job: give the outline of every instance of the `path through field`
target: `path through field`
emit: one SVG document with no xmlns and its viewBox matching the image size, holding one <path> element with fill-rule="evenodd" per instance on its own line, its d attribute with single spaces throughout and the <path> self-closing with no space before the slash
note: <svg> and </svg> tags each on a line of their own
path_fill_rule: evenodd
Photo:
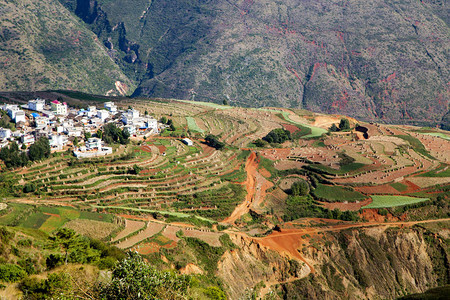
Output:
<svg viewBox="0 0 450 300">
<path fill-rule="evenodd" d="M 243 215 L 249 212 L 249 209 L 253 201 L 255 201 L 256 185 L 256 176 L 258 164 L 257 157 L 255 152 L 251 152 L 248 158 L 246 163 L 245 170 L 247 174 L 247 178 L 245 182 L 247 194 L 244 202 L 237 206 L 233 212 L 230 216 L 223 220 L 224 223 L 228 223 L 232 224 Z"/>
</svg>

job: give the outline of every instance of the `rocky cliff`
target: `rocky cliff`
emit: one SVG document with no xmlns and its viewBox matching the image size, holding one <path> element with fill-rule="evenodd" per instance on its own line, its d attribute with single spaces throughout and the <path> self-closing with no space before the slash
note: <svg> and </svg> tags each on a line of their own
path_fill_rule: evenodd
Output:
<svg viewBox="0 0 450 300">
<path fill-rule="evenodd" d="M 432 231 L 419 227 L 401 229 L 380 226 L 366 229 L 352 229 L 318 235 L 304 240 L 300 253 L 305 262 L 288 256 L 284 256 L 262 246 L 248 238 L 236 237 L 232 240 L 241 248 L 223 255 L 218 274 L 230 288 L 231 299 L 236 299 L 256 289 L 256 294 L 266 293 L 271 289 L 273 293 L 285 299 L 393 299 L 408 294 L 422 292 L 434 286 L 449 284 L 449 250 L 448 229 L 444 226 Z M 264 286 L 261 282 L 265 282 L 267 288 L 260 288 Z"/>
</svg>

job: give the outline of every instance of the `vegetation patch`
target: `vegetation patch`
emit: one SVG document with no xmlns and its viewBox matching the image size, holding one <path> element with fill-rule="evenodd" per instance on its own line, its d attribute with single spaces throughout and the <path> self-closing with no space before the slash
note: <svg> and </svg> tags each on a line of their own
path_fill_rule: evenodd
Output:
<svg viewBox="0 0 450 300">
<path fill-rule="evenodd" d="M 316 188 L 313 191 L 313 195 L 318 199 L 323 201 L 332 202 L 342 202 L 346 201 L 350 202 L 363 201 L 366 197 L 362 194 L 350 188 L 330 185 L 318 184 Z"/>
<path fill-rule="evenodd" d="M 195 119 L 189 116 L 186 117 L 186 118 L 189 130 L 193 132 L 205 133 L 204 132 L 204 130 L 199 127 L 196 122 Z"/>
<path fill-rule="evenodd" d="M 397 190 L 397 191 L 402 192 L 406 191 L 408 188 L 409 187 L 404 184 L 397 182 L 394 183 L 390 184 L 390 186 L 391 186 Z"/>
<path fill-rule="evenodd" d="M 429 198 L 419 198 L 406 196 L 384 195 L 372 195 L 371 197 L 373 201 L 368 205 L 367 205 L 362 208 L 381 208 L 401 206 L 423 202 L 429 200 Z"/>
<path fill-rule="evenodd" d="M 400 138 L 408 142 L 415 151 L 431 159 L 436 159 L 432 156 L 431 156 L 424 146 L 420 141 L 420 140 L 410 135 L 396 135 L 396 137 Z"/>
</svg>

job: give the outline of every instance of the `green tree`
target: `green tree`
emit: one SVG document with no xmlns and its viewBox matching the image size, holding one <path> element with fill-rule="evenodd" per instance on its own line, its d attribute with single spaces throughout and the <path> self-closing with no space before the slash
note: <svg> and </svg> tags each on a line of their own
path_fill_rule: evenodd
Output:
<svg viewBox="0 0 450 300">
<path fill-rule="evenodd" d="M 59 248 L 64 254 L 64 263 L 67 264 L 69 256 L 71 253 L 79 249 L 82 244 L 82 240 L 81 236 L 71 229 L 67 228 L 60 228 L 51 236 L 49 238 L 52 247 Z"/>
<path fill-rule="evenodd" d="M 103 131 L 100 129 L 98 129 L 96 133 L 97 137 L 101 139 L 102 139 L 103 135 Z"/>
<path fill-rule="evenodd" d="M 329 129 L 330 132 L 336 132 L 340 129 L 333 123 Z"/>
<path fill-rule="evenodd" d="M 283 143 L 288 140 L 291 140 L 291 135 L 289 131 L 282 128 L 277 128 L 268 133 L 263 139 L 269 143 Z"/>
<path fill-rule="evenodd" d="M 41 160 L 50 156 L 51 150 L 48 138 L 44 137 L 40 137 L 36 142 L 29 147 L 28 155 L 30 160 L 33 161 Z"/>
<path fill-rule="evenodd" d="M 294 182 L 291 187 L 291 194 L 295 196 L 304 196 L 308 194 L 309 192 L 309 186 L 307 182 L 303 180 L 299 180 L 299 181 Z"/>
<path fill-rule="evenodd" d="M 164 115 L 162 118 L 161 116 L 160 122 L 164 124 L 167 124 L 167 119 Z"/>
<path fill-rule="evenodd" d="M 343 119 L 340 120 L 339 126 L 339 130 L 341 131 L 350 129 L 350 123 L 348 119 L 343 118 Z"/>
<path fill-rule="evenodd" d="M 92 136 L 90 132 L 86 132 L 85 130 L 84 135 L 84 139 L 87 141 L 90 137 L 91 139 L 91 135 Z"/>
<path fill-rule="evenodd" d="M 102 299 L 121 299 L 125 300 L 138 299 L 180 299 L 185 298 L 191 281 L 190 277 L 186 275 L 178 275 L 172 272 L 157 271 L 154 267 L 145 263 L 140 255 L 134 252 L 129 252 L 127 257 L 115 266 L 112 273 L 112 279 L 109 283 L 105 284 L 101 287 L 100 295 Z"/>
<path fill-rule="evenodd" d="M 113 123 L 108 123 L 108 124 L 104 126 L 104 129 L 102 138 L 106 143 L 111 144 L 115 143 L 126 144 L 129 142 L 129 136 L 130 136 L 127 130 L 122 130 L 119 128 Z"/>
<path fill-rule="evenodd" d="M 205 137 L 205 141 L 209 146 L 214 148 L 218 150 L 223 149 L 225 145 L 226 144 L 220 141 L 217 136 L 210 134 Z"/>
<path fill-rule="evenodd" d="M 76 148 L 78 146 L 79 142 L 77 137 L 75 137 L 73 141 L 73 144 Z"/>
</svg>

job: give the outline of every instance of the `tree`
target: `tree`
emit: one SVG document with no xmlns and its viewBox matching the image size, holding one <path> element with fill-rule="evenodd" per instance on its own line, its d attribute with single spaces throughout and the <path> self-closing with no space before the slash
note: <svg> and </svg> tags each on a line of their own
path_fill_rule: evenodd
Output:
<svg viewBox="0 0 450 300">
<path fill-rule="evenodd" d="M 222 142 L 214 135 L 210 134 L 205 137 L 205 141 L 209 146 L 214 148 L 218 150 L 222 149 L 225 145 L 226 144 Z"/>
<path fill-rule="evenodd" d="M 22 150 L 26 150 L 27 148 L 28 147 L 24 144 L 22 144 L 21 149 Z"/>
<path fill-rule="evenodd" d="M 167 123 L 167 119 L 164 115 L 162 118 L 161 116 L 160 122 L 164 124 L 165 124 Z"/>
<path fill-rule="evenodd" d="M 129 252 L 127 257 L 115 266 L 112 273 L 112 280 L 101 287 L 100 298 L 105 299 L 121 299 L 125 300 L 132 299 L 180 299 L 187 294 L 191 281 L 190 275 L 178 275 L 172 272 L 157 271 L 153 266 L 146 264 L 137 252 Z"/>
<path fill-rule="evenodd" d="M 79 142 L 77 137 L 75 137 L 73 141 L 73 144 L 76 148 L 78 146 Z"/>
<path fill-rule="evenodd" d="M 146 109 L 144 114 L 145 114 L 146 117 L 148 115 L 148 111 Z"/>
<path fill-rule="evenodd" d="M 97 137 L 101 139 L 102 139 L 103 135 L 103 131 L 100 129 L 98 129 L 96 133 Z"/>
<path fill-rule="evenodd" d="M 86 132 L 85 130 L 84 135 L 84 139 L 87 141 L 90 137 L 91 139 L 91 135 L 92 136 L 90 132 Z"/>
<path fill-rule="evenodd" d="M 258 139 L 254 141 L 253 144 L 257 147 L 263 147 L 268 143 L 266 142 L 265 141 L 261 139 Z"/>
<path fill-rule="evenodd" d="M 337 126 L 333 123 L 329 129 L 330 132 L 337 132 L 339 130 Z"/>
<path fill-rule="evenodd" d="M 294 182 L 291 187 L 291 194 L 295 196 L 304 196 L 308 194 L 309 192 L 309 186 L 307 182 L 303 180 L 299 180 L 299 181 Z"/>
<path fill-rule="evenodd" d="M 103 133 L 102 138 L 105 142 L 109 144 L 118 143 L 123 144 L 127 144 L 129 140 L 128 139 L 130 135 L 129 135 L 128 131 L 124 129 L 122 130 L 119 128 L 113 123 L 108 123 L 108 124 L 104 126 L 104 130 Z"/>
<path fill-rule="evenodd" d="M 343 118 L 343 119 L 340 120 L 339 126 L 339 130 L 341 131 L 350 129 L 350 123 L 348 119 Z"/>
<path fill-rule="evenodd" d="M 269 143 L 283 143 L 288 140 L 291 140 L 291 136 L 289 131 L 282 128 L 277 128 L 268 133 L 263 139 Z"/>
<path fill-rule="evenodd" d="M 222 103 L 224 104 L 222 105 L 228 105 L 228 100 L 226 99 L 224 99 Z"/>
<path fill-rule="evenodd" d="M 51 241 L 51 246 L 58 248 L 64 253 L 64 263 L 67 264 L 69 256 L 72 252 L 77 250 L 81 246 L 82 242 L 81 236 L 71 229 L 67 228 L 59 228 L 53 235 L 49 237 L 50 243 Z"/>
<path fill-rule="evenodd" d="M 51 150 L 48 138 L 44 137 L 40 137 L 36 142 L 29 147 L 28 156 L 31 161 L 35 161 L 40 160 L 44 158 L 48 158 L 50 156 Z"/>
</svg>

